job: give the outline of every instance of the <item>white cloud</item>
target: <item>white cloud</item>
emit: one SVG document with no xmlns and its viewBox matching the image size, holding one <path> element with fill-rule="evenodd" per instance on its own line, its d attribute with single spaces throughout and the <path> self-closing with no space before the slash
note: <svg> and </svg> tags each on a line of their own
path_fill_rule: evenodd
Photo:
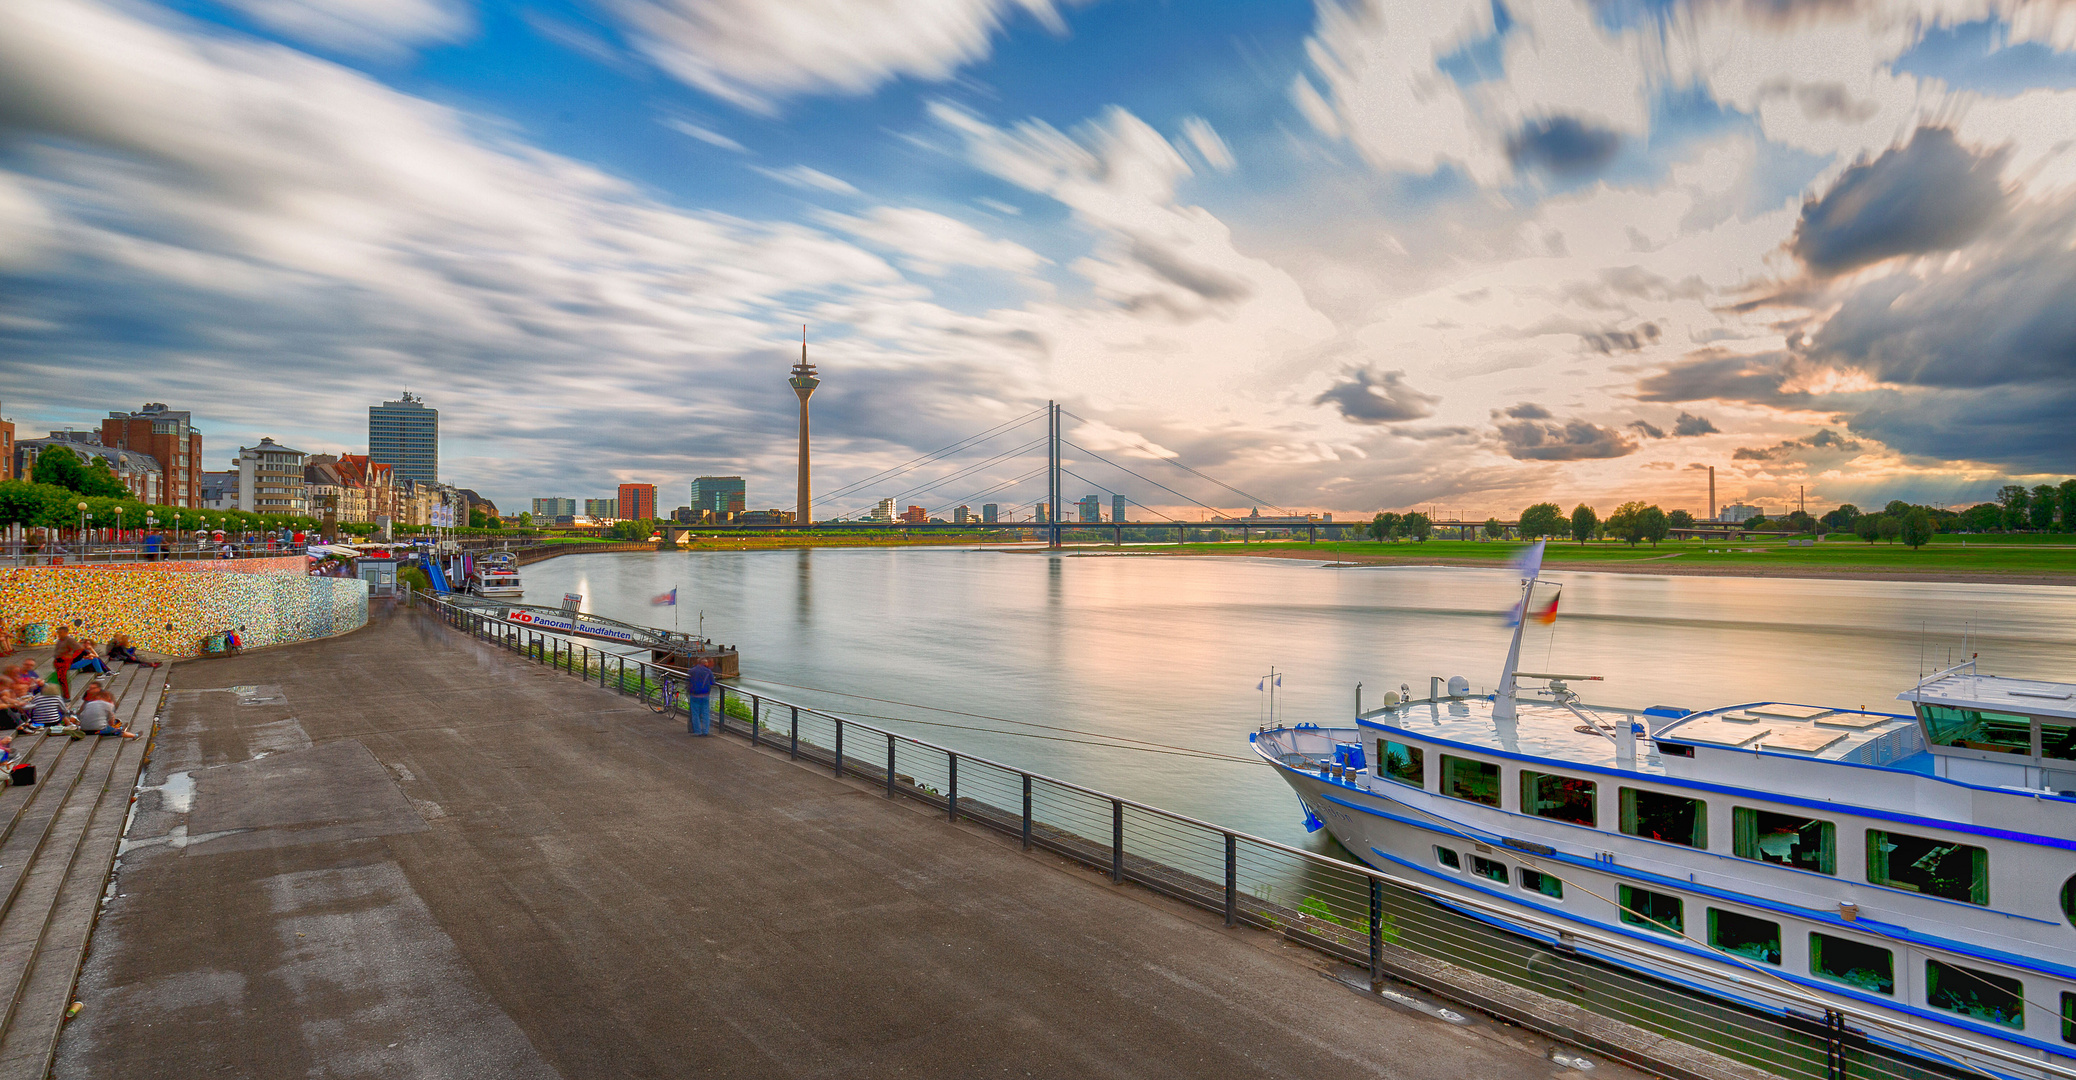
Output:
<svg viewBox="0 0 2076 1080">
<path fill-rule="evenodd" d="M 976 267 L 1021 273 L 1031 271 L 1048 262 L 1035 252 L 1011 241 L 989 237 L 971 225 L 943 215 L 915 208 L 878 207 L 860 218 L 826 211 L 815 215 L 821 223 L 894 253 L 897 261 L 910 271 L 940 277 L 953 267 Z"/>
<path fill-rule="evenodd" d="M 1222 172 L 1230 172 L 1237 164 L 1229 148 L 1208 122 L 1199 117 L 1191 116 L 1183 121 L 1183 134 L 1190 144 L 1208 165 Z"/>
<path fill-rule="evenodd" d="M 940 82 L 988 54 L 993 35 L 1021 8 L 1058 34 L 1065 26 L 1051 0 L 800 0 L 782 4 L 769 0 L 619 0 L 614 9 L 634 31 L 639 48 L 680 81 L 747 108 L 770 113 L 783 98 L 806 94 L 862 95 L 898 77 Z"/>
<path fill-rule="evenodd" d="M 241 10 L 266 28 L 306 44 L 353 55 L 394 58 L 421 46 L 459 41 L 475 29 L 471 4 L 464 0 L 223 0 L 228 6 Z"/>
<path fill-rule="evenodd" d="M 795 165 L 782 168 L 770 168 L 759 166 L 751 166 L 753 171 L 784 184 L 803 190 L 816 190 L 847 195 L 861 194 L 855 186 L 841 179 L 803 165 Z"/>
<path fill-rule="evenodd" d="M 745 147 L 737 141 L 711 129 L 678 117 L 666 117 L 660 121 L 664 126 L 702 142 L 725 149 L 738 152 L 745 152 Z"/>
<path fill-rule="evenodd" d="M 1319 0 L 1317 25 L 1306 51 L 1325 89 L 1323 95 L 1302 77 L 1292 90 L 1297 105 L 1325 135 L 1347 137 L 1368 162 L 1380 169 L 1425 172 L 1452 161 L 1483 181 L 1497 181 L 1507 170 L 1501 142 L 1477 126 L 1467 101 L 1435 61 L 1464 44 L 1494 32 L 1490 0 L 1409 0 L 1399 3 L 1369 0 L 1351 8 L 1332 0 Z"/>
</svg>

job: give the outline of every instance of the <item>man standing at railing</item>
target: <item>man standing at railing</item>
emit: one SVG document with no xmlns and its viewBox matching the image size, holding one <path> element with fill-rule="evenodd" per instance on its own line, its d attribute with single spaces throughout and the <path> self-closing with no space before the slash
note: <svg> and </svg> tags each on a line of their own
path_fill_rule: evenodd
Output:
<svg viewBox="0 0 2076 1080">
<path fill-rule="evenodd" d="M 694 661 L 687 673 L 687 692 L 690 709 L 688 719 L 688 732 L 695 736 L 709 736 L 711 695 L 716 683 L 715 674 L 704 659 Z"/>
</svg>

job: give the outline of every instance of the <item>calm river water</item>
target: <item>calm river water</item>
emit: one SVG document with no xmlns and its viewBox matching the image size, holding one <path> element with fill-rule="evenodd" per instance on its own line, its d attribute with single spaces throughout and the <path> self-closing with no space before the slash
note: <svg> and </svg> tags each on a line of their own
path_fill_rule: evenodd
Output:
<svg viewBox="0 0 2076 1080">
<path fill-rule="evenodd" d="M 1256 689 L 1272 667 L 1283 675 L 1275 710 L 1287 722 L 1345 723 L 1360 681 L 1368 708 L 1402 683 L 1424 697 L 1430 676 L 1464 675 L 1477 688 L 1495 684 L 1509 633 L 1501 620 L 1519 589 L 1507 571 L 1446 568 L 1337 569 L 1282 559 L 1085 555 L 934 548 L 576 555 L 526 568 L 527 603 L 556 604 L 564 592 L 583 593 L 585 610 L 630 622 L 671 626 L 672 609 L 650 605 L 656 594 L 679 588 L 682 624 L 741 648 L 744 687 L 1279 840 L 1324 850 L 1330 841 L 1304 834 L 1298 802 L 1268 768 L 1252 763 L 1246 736 L 1267 717 L 1268 695 Z M 1927 670 L 1979 651 L 1985 671 L 2076 680 L 2076 589 L 2031 586 L 1558 573 L 1564 592 L 1555 626 L 1532 625 L 1522 653 L 1524 669 L 1605 676 L 1605 682 L 1579 686 L 1587 702 L 1705 707 L 1765 698 L 1880 707 Z"/>
</svg>

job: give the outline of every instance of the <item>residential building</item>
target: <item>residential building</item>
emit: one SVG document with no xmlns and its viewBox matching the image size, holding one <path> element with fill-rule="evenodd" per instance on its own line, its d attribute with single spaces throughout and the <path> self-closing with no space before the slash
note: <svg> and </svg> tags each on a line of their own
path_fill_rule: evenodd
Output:
<svg viewBox="0 0 2076 1080">
<path fill-rule="evenodd" d="M 585 499 L 584 504 L 584 515 L 594 519 L 618 519 L 617 499 Z"/>
<path fill-rule="evenodd" d="M 373 462 L 392 466 L 397 479 L 436 484 L 439 478 L 439 412 L 424 405 L 422 398 L 405 391 L 400 400 L 390 401 L 369 408 L 368 456 Z"/>
<path fill-rule="evenodd" d="M 338 518 L 341 522 L 374 523 L 386 518 L 393 523 L 403 523 L 397 480 L 392 466 L 371 461 L 368 455 L 341 454 L 331 464 L 341 479 L 347 498 Z"/>
<path fill-rule="evenodd" d="M 102 422 L 97 439 L 104 446 L 144 453 L 151 456 L 160 466 L 164 479 L 161 497 L 152 501 L 175 507 L 199 507 L 203 468 L 203 436 L 192 425 L 191 412 L 169 409 L 164 403 L 147 403 L 136 412 L 110 412 Z"/>
<path fill-rule="evenodd" d="M 1112 500 L 1112 522 L 1117 523 L 1123 523 L 1127 521 L 1126 512 L 1127 501 L 1124 496 L 1113 493 Z"/>
<path fill-rule="evenodd" d="M 565 515 L 570 516 L 575 515 L 577 508 L 576 500 L 570 498 L 549 497 L 532 499 L 532 515 L 537 521 L 554 519 Z"/>
<path fill-rule="evenodd" d="M 200 508 L 219 511 L 236 510 L 238 475 L 236 469 L 224 471 L 205 471 L 197 498 L 197 504 Z"/>
<path fill-rule="evenodd" d="M 690 488 L 690 507 L 696 512 L 709 512 L 715 514 L 717 519 L 726 514 L 743 512 L 746 508 L 746 484 L 741 476 L 706 476 L 693 479 Z"/>
<path fill-rule="evenodd" d="M 966 505 L 961 505 L 955 508 L 952 521 L 956 524 L 967 524 L 972 518 L 971 508 Z"/>
<path fill-rule="evenodd" d="M 1102 521 L 1100 496 L 1091 493 L 1078 501 L 1079 521 L 1083 523 L 1098 523 Z"/>
<path fill-rule="evenodd" d="M 0 418 L 0 481 L 15 479 L 19 478 L 15 470 L 14 459 L 15 426 L 12 422 Z"/>
<path fill-rule="evenodd" d="M 618 486 L 616 504 L 620 517 L 629 520 L 650 520 L 656 518 L 656 487 L 650 484 L 623 483 Z"/>
<path fill-rule="evenodd" d="M 163 504 L 164 478 L 162 467 L 153 456 L 140 452 L 111 448 L 101 444 L 97 431 L 51 431 L 48 438 L 12 441 L 11 468 L 15 476 L 30 477 L 36 455 L 55 445 L 74 452 L 83 465 L 91 466 L 96 459 L 104 461 L 114 476 L 140 500 L 149 504 Z"/>
<path fill-rule="evenodd" d="M 305 455 L 303 467 L 305 496 L 311 517 L 322 519 L 329 513 L 335 522 L 357 520 L 346 515 L 355 493 L 347 484 L 338 467 L 338 456 L 329 454 Z"/>
<path fill-rule="evenodd" d="M 885 524 L 891 524 L 894 519 L 893 504 L 893 498 L 886 498 L 880 500 L 866 516 L 867 520 L 873 521 Z"/>
<path fill-rule="evenodd" d="M 985 523 L 994 523 L 998 522 L 999 507 L 997 503 L 984 504 L 981 510 L 981 520 Z"/>
<path fill-rule="evenodd" d="M 464 502 L 463 507 L 457 518 L 457 525 L 467 526 L 472 515 L 479 512 L 485 515 L 493 524 L 501 520 L 501 516 L 494 502 L 472 489 L 460 488 L 458 492 Z"/>
<path fill-rule="evenodd" d="M 900 515 L 900 520 L 904 523 L 927 523 L 929 519 L 926 507 L 911 505 Z"/>
<path fill-rule="evenodd" d="M 236 463 L 238 475 L 236 508 L 242 512 L 284 515 L 307 515 L 309 511 L 304 476 L 304 452 L 280 445 L 270 438 L 263 438 L 257 446 L 242 448 Z"/>
<path fill-rule="evenodd" d="M 769 509 L 740 513 L 734 518 L 737 524 L 757 526 L 782 525 L 792 525 L 797 519 L 797 511 Z"/>
<path fill-rule="evenodd" d="M 1753 505 L 1737 503 L 1733 503 L 1722 506 L 1717 520 L 1729 523 L 1742 523 L 1756 516 L 1760 516 L 1762 512 L 1760 507 Z"/>
</svg>

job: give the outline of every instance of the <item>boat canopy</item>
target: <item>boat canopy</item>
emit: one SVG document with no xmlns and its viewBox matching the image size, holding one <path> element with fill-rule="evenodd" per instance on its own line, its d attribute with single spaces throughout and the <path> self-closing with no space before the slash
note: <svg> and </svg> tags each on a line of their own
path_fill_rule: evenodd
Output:
<svg viewBox="0 0 2076 1080">
<path fill-rule="evenodd" d="M 2076 684 L 2020 679 L 1958 671 L 1950 671 L 1933 677 L 1911 690 L 1898 695 L 1898 699 L 1919 704 L 2076 720 Z"/>
</svg>

